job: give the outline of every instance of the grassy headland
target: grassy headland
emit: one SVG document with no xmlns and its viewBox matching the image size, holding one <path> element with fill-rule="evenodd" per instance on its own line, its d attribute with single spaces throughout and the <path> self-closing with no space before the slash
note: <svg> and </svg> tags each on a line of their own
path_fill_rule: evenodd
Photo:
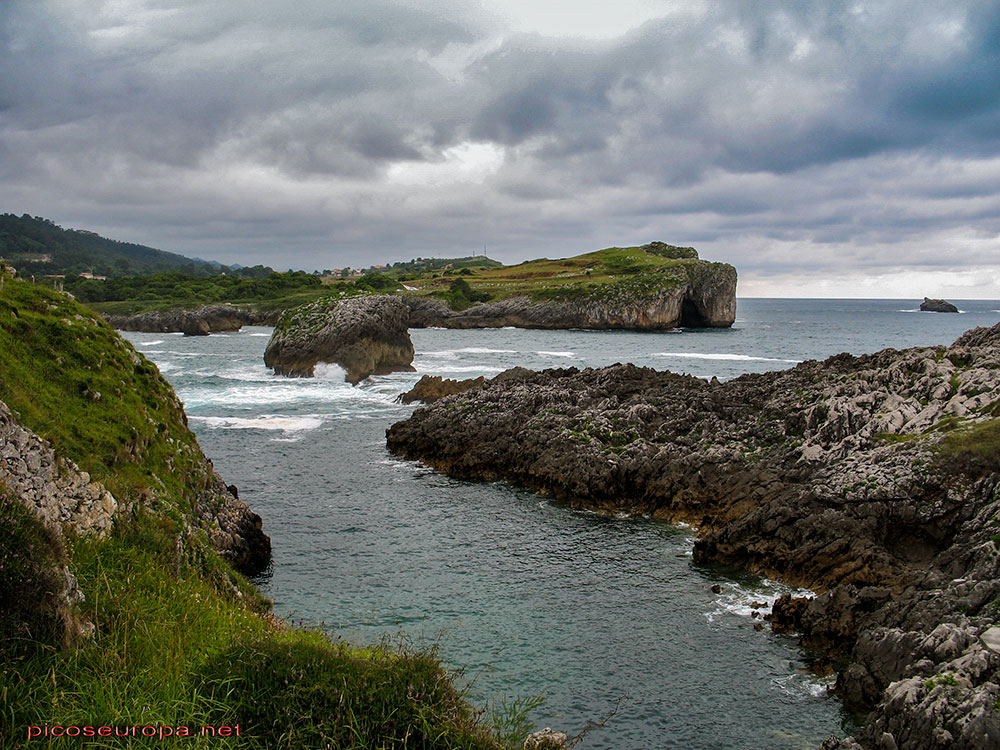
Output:
<svg viewBox="0 0 1000 750">
<path fill-rule="evenodd" d="M 655 242 L 643 246 L 605 249 L 562 259 L 536 259 L 507 267 L 485 258 L 457 259 L 433 259 L 396 264 L 391 268 L 352 279 L 293 272 L 251 280 L 225 276 L 199 277 L 177 273 L 111 279 L 100 281 L 69 277 L 64 286 L 81 301 L 106 314 L 124 315 L 180 308 L 191 309 L 207 304 L 224 302 L 261 311 L 287 309 L 329 295 L 341 297 L 375 293 L 426 296 L 442 299 L 454 310 L 462 310 L 476 303 L 525 296 L 536 302 L 561 302 L 616 301 L 636 299 L 691 283 L 707 273 L 732 271 L 730 265 L 700 261 L 694 248 L 682 248 Z"/>
<path fill-rule="evenodd" d="M 188 727 L 193 747 L 302 748 L 500 748 L 508 746 L 465 699 L 435 655 L 384 644 L 360 647 L 329 639 L 319 632 L 294 628 L 270 614 L 268 602 L 214 551 L 194 518 L 199 488 L 212 472 L 187 424 L 180 404 L 156 369 L 93 313 L 65 295 L 6 276 L 0 290 L 0 396 L 22 424 L 48 440 L 60 458 L 72 460 L 113 492 L 122 508 L 110 533 L 101 538 L 45 527 L 2 485 L 0 494 L 0 747 L 9 748 L 40 746 L 145 747 L 158 742 L 141 736 L 59 740 L 28 737 L 32 727 L 155 727 L 178 734 Z M 86 599 L 77 602 L 60 596 L 64 565 L 74 574 Z M 204 727 L 237 726 L 241 737 L 198 737 Z"/>
</svg>

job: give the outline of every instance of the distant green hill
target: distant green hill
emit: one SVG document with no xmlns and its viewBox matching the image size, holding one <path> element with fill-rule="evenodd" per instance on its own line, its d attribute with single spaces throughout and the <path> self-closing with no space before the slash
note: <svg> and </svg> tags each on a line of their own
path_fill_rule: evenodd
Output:
<svg viewBox="0 0 1000 750">
<path fill-rule="evenodd" d="M 108 239 L 90 231 L 62 228 L 49 219 L 24 215 L 0 214 L 0 256 L 13 265 L 24 275 L 77 274 L 87 272 L 102 276 L 133 276 L 159 272 L 178 271 L 194 275 L 206 276 L 215 274 L 226 267 L 145 246 Z"/>
</svg>

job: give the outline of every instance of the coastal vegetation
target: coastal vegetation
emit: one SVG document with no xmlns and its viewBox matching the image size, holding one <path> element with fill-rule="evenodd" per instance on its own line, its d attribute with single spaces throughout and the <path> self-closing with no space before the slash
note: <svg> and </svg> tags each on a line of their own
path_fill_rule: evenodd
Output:
<svg viewBox="0 0 1000 750">
<path fill-rule="evenodd" d="M 525 299 L 534 304 L 625 306 L 717 277 L 735 282 L 735 273 L 729 265 L 700 261 L 695 249 L 655 242 L 633 247 L 614 247 L 561 259 L 542 258 L 508 266 L 482 255 L 457 258 L 421 258 L 358 270 L 346 268 L 323 271 L 278 273 L 267 267 L 226 266 L 101 237 L 93 232 L 62 228 L 46 218 L 5 214 L 0 217 L 0 258 L 12 262 L 24 277 L 70 293 L 106 316 L 131 316 L 199 308 L 220 303 L 239 307 L 254 315 L 281 311 L 325 297 L 347 298 L 367 294 L 398 294 L 443 301 L 451 311 L 461 312 L 484 302 Z"/>
<path fill-rule="evenodd" d="M 587 300 L 602 300 L 617 297 L 636 297 L 661 289 L 670 289 L 686 283 L 691 270 L 707 264 L 699 259 L 694 248 L 681 248 L 657 242 L 641 246 L 620 248 L 614 247 L 562 259 L 541 258 L 510 266 L 498 266 L 461 269 L 459 279 L 454 279 L 455 270 L 412 276 L 406 285 L 418 293 L 438 296 L 449 301 L 453 309 L 462 310 L 472 302 L 526 296 L 535 301 L 577 302 Z M 463 293 L 455 294 L 455 283 L 463 283 Z"/>
<path fill-rule="evenodd" d="M 116 277 L 105 280 L 88 279 L 78 276 L 68 276 L 64 282 L 64 290 L 71 293 L 80 301 L 106 314 L 132 314 L 180 307 L 190 309 L 223 302 L 263 310 L 283 309 L 310 301 L 329 292 L 318 276 L 302 272 L 277 273 L 273 272 L 262 278 L 244 278 L 228 275 L 198 276 L 177 272 L 138 276 Z"/>
<path fill-rule="evenodd" d="M 61 474 L 86 473 L 86 482 L 100 482 L 114 494 L 118 509 L 108 533 L 89 533 L 72 523 L 46 524 L 30 510 L 31 503 L 8 484 L 0 485 L 0 731 L 5 749 L 41 745 L 38 732 L 54 727 L 133 727 L 133 736 L 93 740 L 103 747 L 145 747 L 150 742 L 134 732 L 148 726 L 180 736 L 188 731 L 192 747 L 505 748 L 484 712 L 468 704 L 456 680 L 434 653 L 386 643 L 358 646 L 332 640 L 319 631 L 295 627 L 274 616 L 252 583 L 217 553 L 201 519 L 206 491 L 218 479 L 189 429 L 181 405 L 156 368 L 91 311 L 62 294 L 0 273 L 0 397 L 20 424 L 44 438 L 56 453 Z M 30 473 L 31 456 L 14 452 L 3 456 Z M 202 727 L 212 727 L 217 736 L 201 736 Z"/>
<path fill-rule="evenodd" d="M 219 265 L 140 245 L 108 239 L 87 230 L 63 229 L 48 218 L 0 214 L 0 258 L 11 263 L 27 276 L 31 275 L 88 273 L 102 276 L 147 274 L 156 272 L 177 271 L 193 275 L 214 275 L 222 269 Z"/>
</svg>

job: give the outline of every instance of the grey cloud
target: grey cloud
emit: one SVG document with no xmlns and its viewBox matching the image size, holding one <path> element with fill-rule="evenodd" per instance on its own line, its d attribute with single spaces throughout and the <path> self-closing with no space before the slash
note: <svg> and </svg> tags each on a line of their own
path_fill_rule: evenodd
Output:
<svg viewBox="0 0 1000 750">
<path fill-rule="evenodd" d="M 586 41 L 506 34 L 483 4 L 389 0 L 266 2 L 151 0 L 124 17 L 110 4 L 71 5 L 48 0 L 12 0 L 0 20 L 0 197 L 5 210 L 50 216 L 63 224 L 106 231 L 115 236 L 229 261 L 320 266 L 364 259 L 476 251 L 484 242 L 508 260 L 654 239 L 732 248 L 724 259 L 759 262 L 746 248 L 793 242 L 845 248 L 856 267 L 877 267 L 887 259 L 862 248 L 915 245 L 914 263 L 944 265 L 946 253 L 927 237 L 1000 234 L 1000 221 L 990 203 L 1000 192 L 1000 9 L 979 3 L 714 3 L 703 15 L 654 19 L 616 40 Z M 454 148 L 471 142 L 495 147 L 499 163 L 469 184 L 395 184 L 388 178 L 390 165 L 446 166 Z M 848 256 L 816 252 L 830 269 Z"/>
</svg>

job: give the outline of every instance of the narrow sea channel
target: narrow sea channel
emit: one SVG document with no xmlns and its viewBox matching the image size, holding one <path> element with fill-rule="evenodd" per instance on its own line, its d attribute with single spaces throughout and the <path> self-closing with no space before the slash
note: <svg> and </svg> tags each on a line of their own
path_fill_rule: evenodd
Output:
<svg viewBox="0 0 1000 750">
<path fill-rule="evenodd" d="M 456 481 L 387 454 L 384 429 L 412 411 L 393 400 L 426 373 L 455 377 L 489 376 L 516 364 L 532 368 L 604 366 L 619 361 L 723 379 L 838 353 L 949 343 L 965 329 L 1000 321 L 998 302 L 959 302 L 965 314 L 919 314 L 912 300 L 740 300 L 737 324 L 731 330 L 658 333 L 498 330 L 469 331 L 413 330 L 417 372 L 377 377 L 353 389 L 336 367 L 327 367 L 316 379 L 294 380 L 271 376 L 261 359 L 271 329 L 259 328 L 201 338 L 131 332 L 128 337 L 175 386 L 205 452 L 226 480 L 239 486 L 241 498 L 261 515 L 274 547 L 274 571 L 260 584 L 280 615 L 325 627 L 331 634 L 362 642 L 388 637 L 437 648 L 447 663 L 463 670 L 474 700 L 545 694 L 535 720 L 573 734 L 622 703 L 609 724 L 588 734 L 582 748 L 613 750 L 660 748 L 814 748 L 827 736 L 851 731 L 850 719 L 826 690 L 828 682 L 803 669 L 812 658 L 792 638 L 755 630 L 752 603 L 769 602 L 788 588 L 747 574 L 693 565 L 692 530 L 638 517 L 607 517 L 573 510 L 506 483 L 478 484 Z"/>
</svg>

